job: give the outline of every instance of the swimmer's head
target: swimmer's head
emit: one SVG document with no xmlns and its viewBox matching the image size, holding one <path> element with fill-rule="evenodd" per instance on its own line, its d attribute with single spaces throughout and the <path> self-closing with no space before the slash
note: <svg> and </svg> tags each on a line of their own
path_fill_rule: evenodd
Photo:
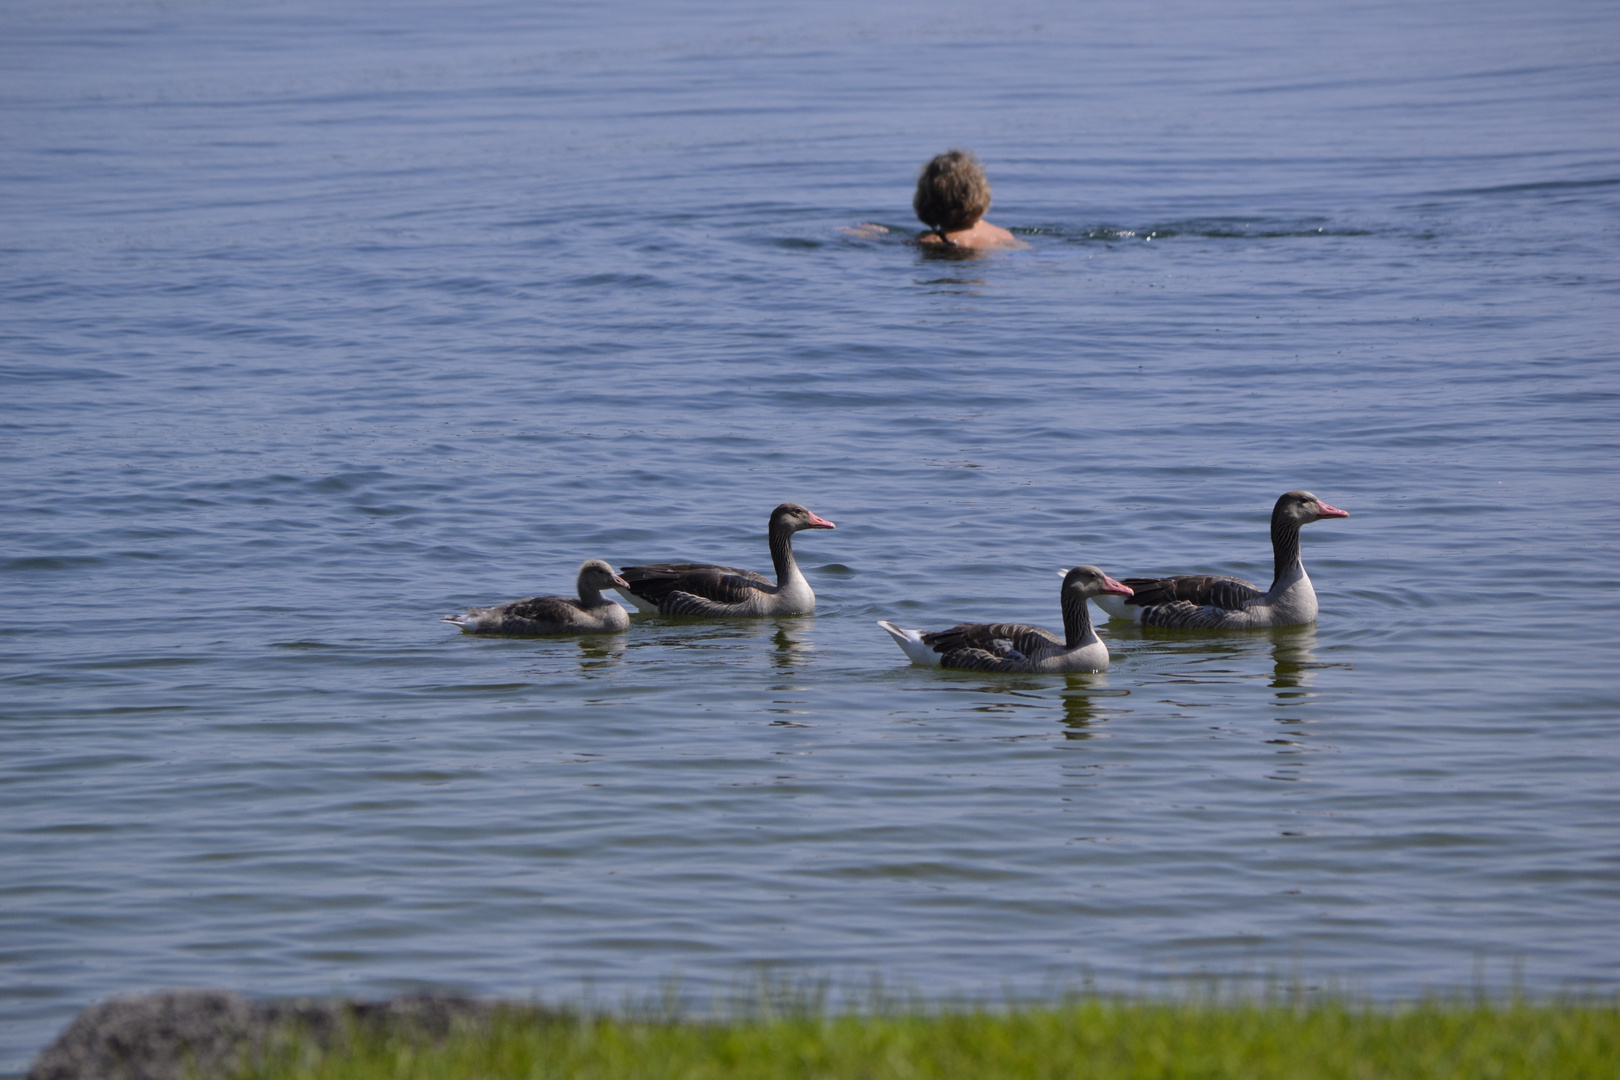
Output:
<svg viewBox="0 0 1620 1080">
<path fill-rule="evenodd" d="M 991 205 L 991 188 L 977 159 L 971 152 L 953 149 L 934 158 L 924 167 L 919 177 L 913 204 L 917 217 L 926 225 L 943 232 L 952 232 L 970 228 L 982 218 Z"/>
</svg>

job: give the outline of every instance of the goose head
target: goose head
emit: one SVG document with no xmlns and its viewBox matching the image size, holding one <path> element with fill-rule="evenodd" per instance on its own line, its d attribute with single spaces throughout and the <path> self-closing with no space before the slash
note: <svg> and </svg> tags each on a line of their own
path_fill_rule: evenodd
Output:
<svg viewBox="0 0 1620 1080">
<path fill-rule="evenodd" d="M 1076 590 L 1081 598 L 1088 598 L 1104 594 L 1112 594 L 1128 597 L 1134 595 L 1131 588 L 1111 578 L 1095 566 L 1081 565 L 1065 571 L 1062 591 L 1066 596 L 1072 590 Z"/>
<path fill-rule="evenodd" d="M 1285 493 L 1279 498 L 1273 510 L 1273 522 L 1291 525 L 1295 527 L 1326 518 L 1347 518 L 1349 512 L 1330 506 L 1308 491 L 1296 490 Z"/>
<path fill-rule="evenodd" d="M 836 527 L 832 522 L 822 518 L 800 504 L 788 502 L 780 505 L 772 512 L 770 520 L 770 531 L 774 533 L 781 531 L 796 532 L 808 529 L 832 529 Z"/>
<path fill-rule="evenodd" d="M 589 559 L 582 563 L 578 571 L 577 586 L 580 595 L 584 596 L 590 592 L 598 592 L 612 587 L 629 588 L 629 584 L 623 577 L 616 573 L 609 563 L 601 559 Z"/>
</svg>

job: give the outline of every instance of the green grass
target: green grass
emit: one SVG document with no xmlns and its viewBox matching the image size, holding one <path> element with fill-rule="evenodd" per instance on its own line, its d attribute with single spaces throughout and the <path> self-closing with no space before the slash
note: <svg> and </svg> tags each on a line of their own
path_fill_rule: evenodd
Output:
<svg viewBox="0 0 1620 1080">
<path fill-rule="evenodd" d="M 518 1078 L 784 1078 L 956 1078 L 994 1080 L 1002 1078 L 1307 1080 L 1433 1078 L 1561 1080 L 1620 1077 L 1620 1003 L 1428 1003 L 1403 1007 L 1376 1006 L 1133 1002 L 1096 999 L 1049 1007 L 902 1015 L 762 1018 L 712 1023 L 599 1017 L 550 1018 L 515 1013 L 433 1045 L 408 1039 L 356 1036 L 343 1052 L 324 1055 L 304 1044 L 278 1064 L 250 1074 L 254 1080 L 511 1080 Z"/>
</svg>

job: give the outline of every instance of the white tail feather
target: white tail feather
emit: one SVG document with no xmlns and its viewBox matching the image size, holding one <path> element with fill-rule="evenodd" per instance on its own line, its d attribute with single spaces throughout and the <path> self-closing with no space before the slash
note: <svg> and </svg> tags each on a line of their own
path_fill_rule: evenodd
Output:
<svg viewBox="0 0 1620 1080">
<path fill-rule="evenodd" d="M 921 641 L 921 631 L 901 628 L 887 621 L 879 620 L 878 624 L 890 635 L 915 665 L 936 668 L 941 666 L 941 656 L 931 647 Z"/>
</svg>

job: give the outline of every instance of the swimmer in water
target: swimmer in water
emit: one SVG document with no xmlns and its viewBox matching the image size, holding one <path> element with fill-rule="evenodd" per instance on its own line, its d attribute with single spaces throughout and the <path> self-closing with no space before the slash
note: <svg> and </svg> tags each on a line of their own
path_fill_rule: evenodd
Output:
<svg viewBox="0 0 1620 1080">
<path fill-rule="evenodd" d="M 982 219 L 991 205 L 991 188 L 976 157 L 970 152 L 954 149 L 933 158 L 924 168 L 918 180 L 913 206 L 917 216 L 930 230 L 917 236 L 918 243 L 970 249 L 1026 246 L 1009 232 Z"/>
<path fill-rule="evenodd" d="M 976 157 L 969 152 L 953 148 L 927 162 L 918 180 L 913 205 L 917 216 L 929 229 L 915 237 L 918 244 L 955 249 L 982 249 L 1024 247 L 1028 245 L 1004 229 L 982 219 L 991 204 L 991 188 Z M 843 231 L 855 236 L 867 237 L 889 232 L 885 226 L 863 223 Z"/>
</svg>

